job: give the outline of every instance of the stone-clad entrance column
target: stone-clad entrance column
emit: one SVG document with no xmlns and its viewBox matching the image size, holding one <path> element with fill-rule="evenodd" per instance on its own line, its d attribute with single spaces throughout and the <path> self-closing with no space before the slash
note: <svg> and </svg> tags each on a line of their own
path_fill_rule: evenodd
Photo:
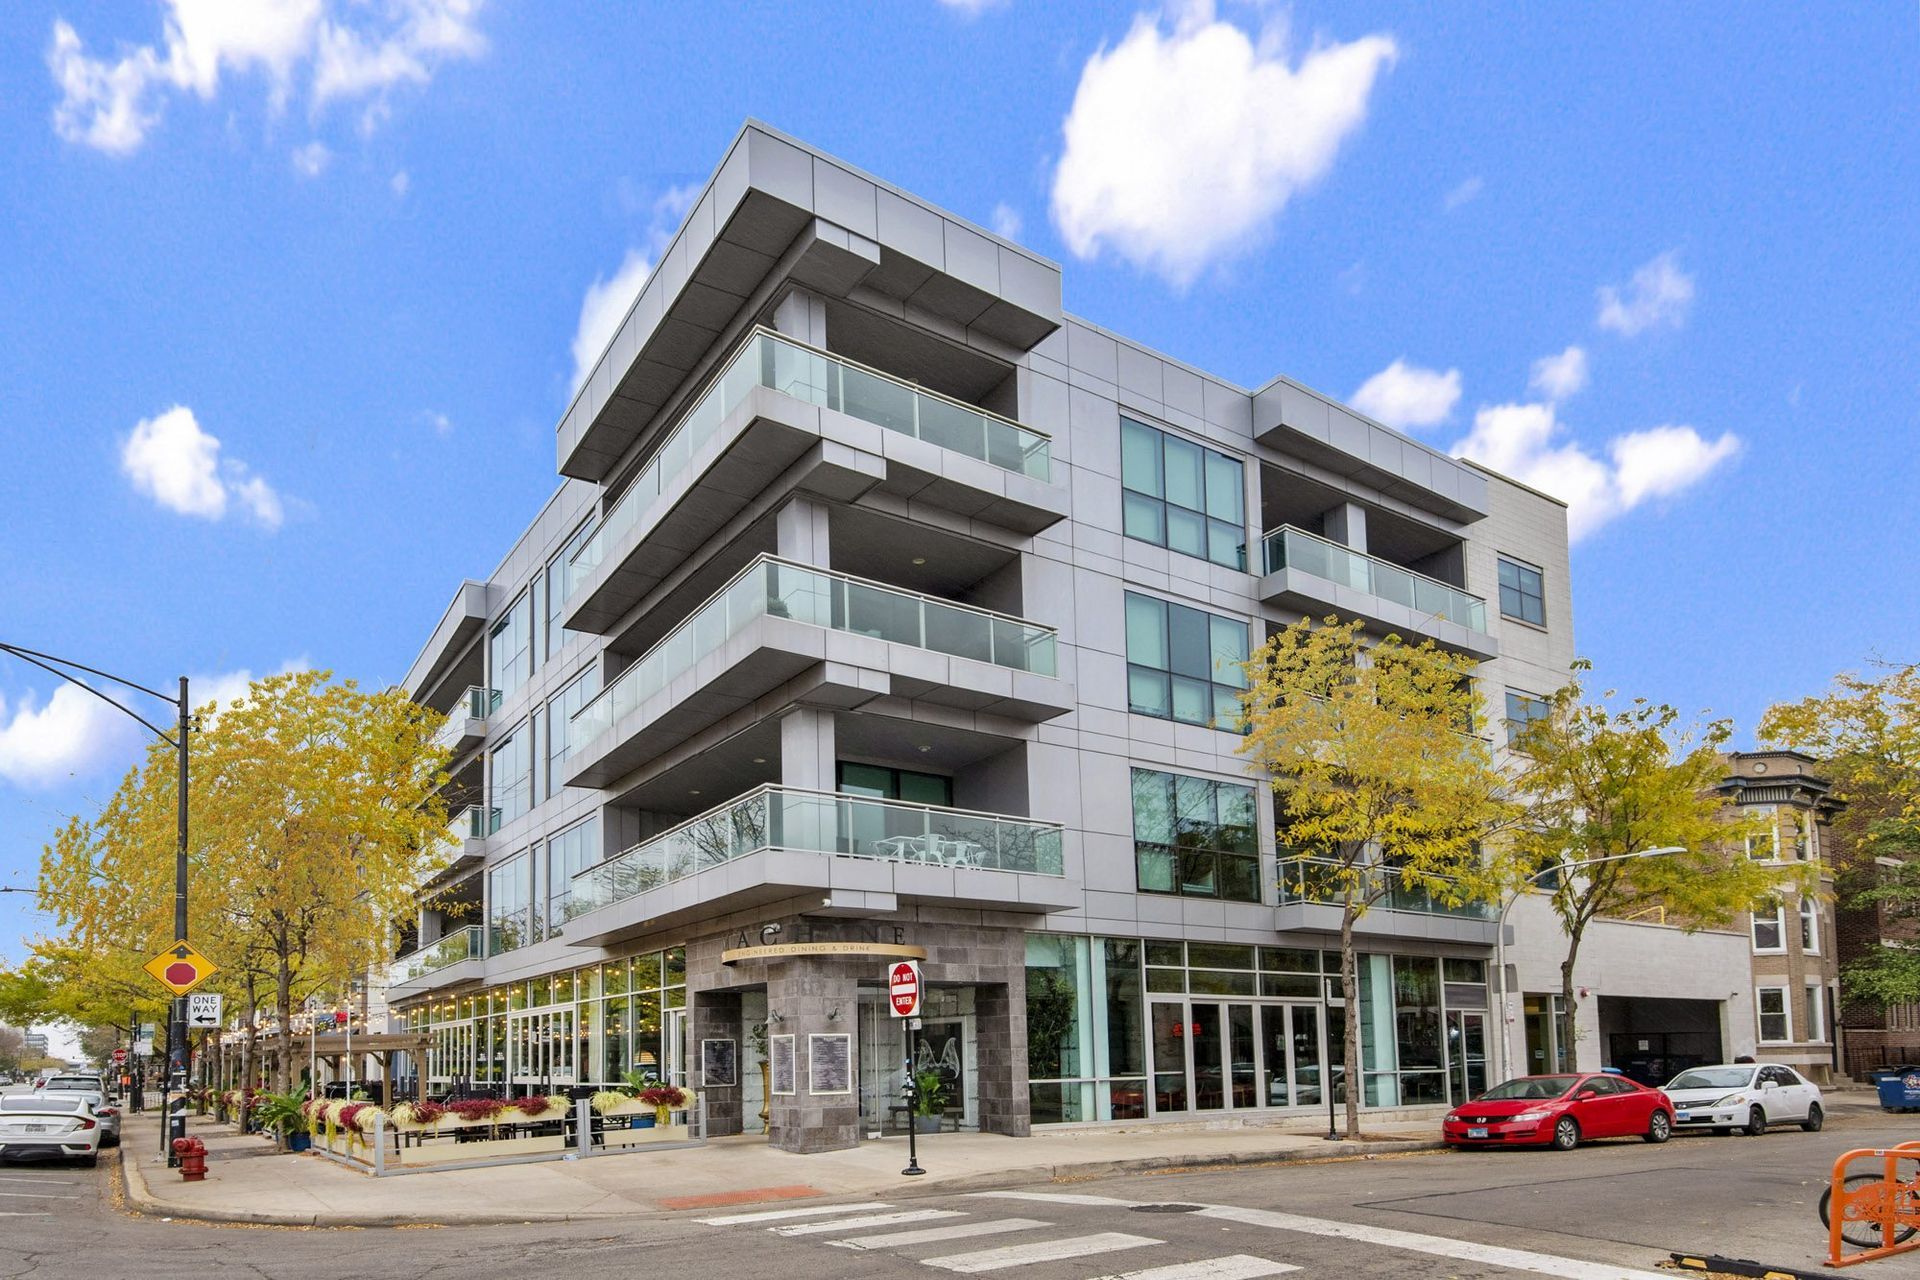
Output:
<svg viewBox="0 0 1920 1280">
<path fill-rule="evenodd" d="M 797 958 L 768 964 L 768 1011 L 781 1019 L 769 1026 L 769 1034 L 794 1037 L 794 1093 L 771 1098 L 768 1124 L 770 1144 L 784 1150 L 802 1153 L 844 1149 L 859 1141 L 858 973 L 851 963 L 840 959 Z M 844 1082 L 818 1078 L 814 1068 L 831 1065 L 845 1061 Z M 826 1038 L 816 1045 L 813 1036 Z"/>
<path fill-rule="evenodd" d="M 718 990 L 692 993 L 687 1046 L 688 1066 L 687 1079 L 706 1099 L 708 1136 L 725 1136 L 742 1133 L 743 1129 L 742 1091 L 739 1079 L 740 1064 L 745 1058 L 740 994 L 734 991 Z M 715 1084 L 704 1079 L 701 1042 L 708 1039 L 732 1040 L 735 1048 L 735 1081 L 731 1086 Z"/>
</svg>

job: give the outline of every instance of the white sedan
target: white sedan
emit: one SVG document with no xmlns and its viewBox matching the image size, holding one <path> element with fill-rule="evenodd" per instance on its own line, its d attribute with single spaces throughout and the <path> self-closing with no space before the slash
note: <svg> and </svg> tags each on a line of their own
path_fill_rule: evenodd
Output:
<svg viewBox="0 0 1920 1280">
<path fill-rule="evenodd" d="M 70 1093 L 0 1096 L 0 1160 L 75 1158 L 88 1168 L 96 1164 L 104 1129 L 84 1096 Z"/>
<path fill-rule="evenodd" d="M 1819 1132 L 1824 1122 L 1823 1100 L 1820 1089 L 1788 1066 L 1776 1064 L 1743 1063 L 1697 1067 L 1680 1073 L 1664 1086 L 1676 1109 L 1675 1126 L 1681 1130 L 1708 1128 L 1721 1136 L 1738 1129 L 1754 1137 L 1763 1134 L 1771 1124 L 1795 1123 L 1808 1132 Z"/>
</svg>

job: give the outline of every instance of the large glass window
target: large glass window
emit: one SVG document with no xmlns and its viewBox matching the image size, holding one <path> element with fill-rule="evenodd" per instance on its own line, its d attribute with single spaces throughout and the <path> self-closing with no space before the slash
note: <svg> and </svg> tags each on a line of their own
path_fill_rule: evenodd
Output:
<svg viewBox="0 0 1920 1280">
<path fill-rule="evenodd" d="M 1246 569 L 1245 494 L 1243 465 L 1240 460 L 1130 419 L 1122 418 L 1123 530 L 1127 536 L 1237 569 Z"/>
<path fill-rule="evenodd" d="M 547 919 L 550 933 L 556 933 L 577 911 L 572 894 L 572 877 L 599 860 L 600 849 L 598 817 L 590 817 L 552 837 L 547 844 L 547 882 L 548 888 Z"/>
<path fill-rule="evenodd" d="M 589 666 L 547 704 L 546 755 L 547 759 L 545 795 L 550 798 L 564 787 L 564 766 L 574 743 L 570 736 L 571 717 L 599 692 L 599 675 L 597 666 Z"/>
<path fill-rule="evenodd" d="M 1753 950 L 1757 952 L 1780 952 L 1785 950 L 1784 911 L 1782 904 L 1776 900 L 1760 904 L 1755 907 L 1752 918 Z"/>
<path fill-rule="evenodd" d="M 1826 1038 L 1823 987 L 1817 982 L 1809 981 L 1804 987 L 1806 1005 L 1803 1026 L 1805 1040 L 1809 1042 L 1823 1042 Z"/>
<path fill-rule="evenodd" d="M 1501 556 L 1498 561 L 1498 577 L 1500 606 L 1502 615 L 1541 627 L 1545 627 L 1543 575 L 1539 568 Z"/>
<path fill-rule="evenodd" d="M 1507 736 L 1510 743 L 1516 743 L 1524 739 L 1526 732 L 1535 722 L 1547 719 L 1551 711 L 1551 703 L 1547 698 L 1509 688 L 1505 694 Z"/>
<path fill-rule="evenodd" d="M 1026 943 L 1026 1013 L 1031 1112 L 1033 1123 L 1052 1123 L 1092 1119 L 1090 1089 L 1079 1082 L 1091 1073 L 1091 1064 L 1084 1059 L 1091 1037 L 1089 938 L 1029 934 Z"/>
<path fill-rule="evenodd" d="M 842 761 L 837 763 L 837 788 L 841 793 L 872 798 L 946 807 L 952 806 L 952 779 L 945 776 L 867 764 Z"/>
<path fill-rule="evenodd" d="M 1234 731 L 1244 724 L 1240 696 L 1246 685 L 1244 665 L 1250 654 L 1247 622 L 1128 592 L 1125 597 L 1129 707 L 1134 713 Z"/>
<path fill-rule="evenodd" d="M 501 739 L 491 754 L 490 807 L 499 825 L 504 825 L 530 810 L 532 797 L 532 722 L 527 720 Z"/>
<path fill-rule="evenodd" d="M 1131 777 L 1138 888 L 1143 891 L 1254 902 L 1261 901 L 1255 823 L 1255 795 L 1253 787 L 1135 768 Z"/>
<path fill-rule="evenodd" d="M 566 639 L 562 624 L 571 590 L 569 565 L 573 557 L 592 535 L 596 527 L 595 522 L 590 519 L 577 529 L 554 560 L 548 564 L 546 572 L 546 604 L 545 653 L 551 658 L 562 646 Z"/>
<path fill-rule="evenodd" d="M 489 955 L 495 955 L 516 949 L 530 941 L 530 905 L 529 860 L 525 854 L 517 854 L 489 869 L 487 885 L 489 924 Z"/>
<path fill-rule="evenodd" d="M 531 606 L 529 593 L 523 592 L 493 626 L 490 632 L 488 653 L 492 687 L 503 698 L 508 697 L 528 679 L 531 673 Z"/>
<path fill-rule="evenodd" d="M 1748 808 L 1748 814 L 1752 820 L 1760 824 L 1759 829 L 1745 836 L 1745 850 L 1749 858 L 1761 861 L 1779 861 L 1779 823 L 1776 805 L 1755 805 Z"/>
<path fill-rule="evenodd" d="M 1803 895 L 1799 901 L 1798 910 L 1800 927 L 1801 947 L 1806 954 L 1815 955 L 1819 954 L 1819 915 L 1817 901 L 1810 896 Z"/>
</svg>

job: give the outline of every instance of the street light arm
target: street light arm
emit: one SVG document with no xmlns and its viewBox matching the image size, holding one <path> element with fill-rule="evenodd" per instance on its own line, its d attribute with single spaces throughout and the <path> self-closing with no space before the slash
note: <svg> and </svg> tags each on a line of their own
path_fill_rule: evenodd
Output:
<svg viewBox="0 0 1920 1280">
<path fill-rule="evenodd" d="M 174 737 L 125 705 L 90 685 L 57 668 L 51 663 L 63 663 L 178 706 L 177 700 L 132 682 L 75 662 L 0 643 L 0 651 L 22 659 L 95 696 L 139 723 L 168 745 L 177 749 L 178 744 Z"/>
</svg>

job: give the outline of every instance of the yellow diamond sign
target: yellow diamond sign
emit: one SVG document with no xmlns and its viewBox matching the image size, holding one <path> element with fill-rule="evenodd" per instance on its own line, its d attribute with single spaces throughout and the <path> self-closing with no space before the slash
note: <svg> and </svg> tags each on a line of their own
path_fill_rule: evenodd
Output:
<svg viewBox="0 0 1920 1280">
<path fill-rule="evenodd" d="M 185 996 L 217 972 L 219 968 L 182 938 L 143 965 L 146 971 L 176 996 Z"/>
</svg>

